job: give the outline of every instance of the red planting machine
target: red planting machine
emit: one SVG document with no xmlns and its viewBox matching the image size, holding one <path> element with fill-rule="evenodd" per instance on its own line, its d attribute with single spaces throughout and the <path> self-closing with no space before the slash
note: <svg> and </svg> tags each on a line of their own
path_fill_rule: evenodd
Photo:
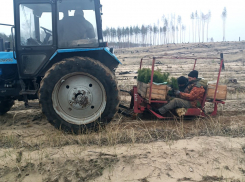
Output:
<svg viewBox="0 0 245 182">
<path fill-rule="evenodd" d="M 207 116 L 205 112 L 205 105 L 208 101 L 209 102 L 213 103 L 214 106 L 212 111 L 211 116 L 215 116 L 217 114 L 217 110 L 218 104 L 225 104 L 225 102 L 221 100 L 217 100 L 216 94 L 217 94 L 220 77 L 222 69 L 224 69 L 224 64 L 223 53 L 221 53 L 219 58 L 215 57 L 211 57 L 207 58 L 201 57 L 196 58 L 190 57 L 153 57 L 152 60 L 152 66 L 151 79 L 149 84 L 150 88 L 148 99 L 143 98 L 138 92 L 137 86 L 133 86 L 134 109 L 134 113 L 137 114 L 142 113 L 146 111 L 148 111 L 154 115 L 159 119 L 168 119 L 172 117 L 165 117 L 158 114 L 153 111 L 152 108 L 156 105 L 161 105 L 166 104 L 170 101 L 164 100 L 158 100 L 152 99 L 152 93 L 153 79 L 154 71 L 156 60 L 170 59 L 174 59 L 193 60 L 194 64 L 193 71 L 195 68 L 198 60 L 210 59 L 215 60 L 220 60 L 220 65 L 216 84 L 213 99 L 207 99 L 207 90 L 206 92 L 200 108 L 191 108 L 187 109 L 184 115 L 185 116 L 198 116 L 203 117 Z M 142 58 L 140 64 L 140 69 L 142 68 L 143 62 L 144 60 L 148 60 L 151 58 Z"/>
</svg>

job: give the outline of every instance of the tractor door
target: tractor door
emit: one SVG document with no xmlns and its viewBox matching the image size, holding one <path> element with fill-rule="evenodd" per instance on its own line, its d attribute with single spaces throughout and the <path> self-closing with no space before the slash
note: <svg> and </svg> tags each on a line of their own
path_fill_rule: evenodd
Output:
<svg viewBox="0 0 245 182">
<path fill-rule="evenodd" d="M 15 29 L 16 53 L 17 59 L 20 78 L 25 79 L 36 77 L 41 70 L 42 67 L 46 64 L 57 49 L 56 42 L 56 28 L 55 24 L 56 16 L 56 1 L 46 0 L 14 0 L 15 24 Z"/>
</svg>

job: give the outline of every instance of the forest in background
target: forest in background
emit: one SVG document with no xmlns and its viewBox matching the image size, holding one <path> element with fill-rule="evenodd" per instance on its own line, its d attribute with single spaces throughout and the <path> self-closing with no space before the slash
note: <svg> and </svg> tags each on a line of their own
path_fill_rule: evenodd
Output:
<svg viewBox="0 0 245 182">
<path fill-rule="evenodd" d="M 182 21 L 182 17 L 180 15 L 176 16 L 175 14 L 168 16 L 163 15 L 158 21 L 158 22 L 152 25 L 143 25 L 139 26 L 137 25 L 133 26 L 121 27 L 107 27 L 103 32 L 104 41 L 107 41 L 111 47 L 120 48 L 131 47 L 160 45 L 164 44 L 173 43 L 201 42 L 213 42 L 214 38 L 209 36 L 209 25 L 211 18 L 211 10 L 206 15 L 202 12 L 195 11 L 190 14 L 190 18 L 192 23 L 190 30 L 187 33 L 187 25 Z M 227 14 L 227 10 L 224 6 L 221 16 L 223 23 L 223 41 L 226 41 L 225 36 L 225 26 Z"/>
<path fill-rule="evenodd" d="M 182 17 L 179 15 L 172 14 L 168 16 L 163 15 L 156 24 L 150 25 L 140 25 L 121 27 L 108 27 L 103 30 L 103 35 L 104 41 L 108 42 L 109 47 L 119 48 L 136 47 L 142 47 L 158 45 L 173 43 L 201 42 L 213 42 L 214 38 L 209 36 L 209 25 L 211 18 L 211 10 L 206 14 L 202 12 L 195 11 L 190 14 L 191 24 L 189 31 L 190 32 L 186 32 L 187 25 L 182 21 Z M 225 36 L 225 26 L 227 15 L 227 10 L 224 6 L 221 16 L 223 23 L 223 41 L 226 41 Z M 3 38 L 3 41 L 10 41 L 12 46 L 12 40 L 11 35 L 6 35 L 0 32 L 0 38 Z"/>
</svg>

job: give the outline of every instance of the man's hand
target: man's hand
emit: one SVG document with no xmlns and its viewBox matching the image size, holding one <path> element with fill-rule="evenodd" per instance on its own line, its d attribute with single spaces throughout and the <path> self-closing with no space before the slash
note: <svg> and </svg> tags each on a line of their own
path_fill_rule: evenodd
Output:
<svg viewBox="0 0 245 182">
<path fill-rule="evenodd" d="M 174 93 L 177 97 L 180 93 L 180 91 L 179 90 L 175 90 Z"/>
</svg>

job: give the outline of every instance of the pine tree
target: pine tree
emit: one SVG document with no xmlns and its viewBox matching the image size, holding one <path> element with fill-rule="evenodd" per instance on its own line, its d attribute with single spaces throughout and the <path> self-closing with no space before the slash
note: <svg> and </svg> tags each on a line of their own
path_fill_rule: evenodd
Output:
<svg viewBox="0 0 245 182">
<path fill-rule="evenodd" d="M 227 11 L 225 6 L 222 13 L 223 25 L 223 41 L 225 41 L 225 26 L 227 15 Z"/>
</svg>

